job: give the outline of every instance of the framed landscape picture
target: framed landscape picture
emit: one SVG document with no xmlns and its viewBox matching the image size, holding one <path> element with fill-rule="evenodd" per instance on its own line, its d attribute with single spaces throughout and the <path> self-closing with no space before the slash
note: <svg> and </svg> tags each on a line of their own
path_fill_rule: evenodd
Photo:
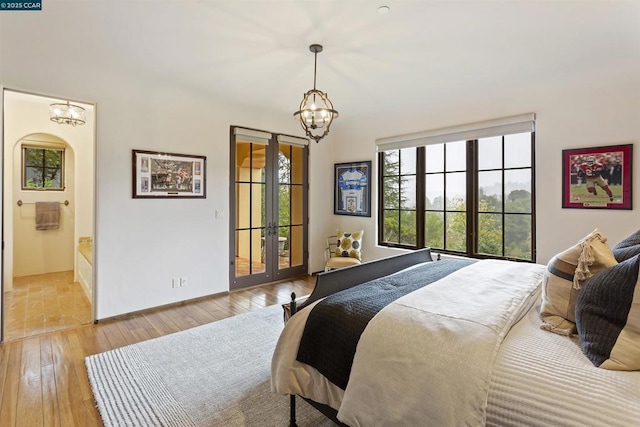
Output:
<svg viewBox="0 0 640 427">
<path fill-rule="evenodd" d="M 562 154 L 563 170 L 563 195 L 562 208 L 632 209 L 632 144 L 619 145 L 563 150 Z"/>
<path fill-rule="evenodd" d="M 340 163 L 334 165 L 334 214 L 341 215 L 364 216 L 371 217 L 371 161 L 361 161 L 363 162 Z"/>
<path fill-rule="evenodd" d="M 133 150 L 133 198 L 206 198 L 205 172 L 206 162 L 206 157 L 193 155 L 156 152 L 139 150 Z"/>
</svg>

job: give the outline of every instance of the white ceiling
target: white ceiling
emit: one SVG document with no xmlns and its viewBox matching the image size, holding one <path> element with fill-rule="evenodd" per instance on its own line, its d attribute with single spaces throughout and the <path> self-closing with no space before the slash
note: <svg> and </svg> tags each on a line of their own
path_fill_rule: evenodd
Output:
<svg viewBox="0 0 640 427">
<path fill-rule="evenodd" d="M 79 66 L 86 64 L 136 76 L 152 76 L 171 85 L 209 94 L 221 100 L 293 113 L 305 92 L 313 87 L 313 55 L 307 47 L 314 42 L 325 46 L 318 56 L 317 88 L 327 92 L 343 120 L 393 111 L 397 113 L 457 106 L 469 99 L 491 101 L 503 96 L 522 95 L 538 90 L 577 84 L 595 88 L 602 79 L 636 79 L 640 71 L 640 1 L 519 1 L 281 0 L 255 0 L 198 1 L 182 0 L 94 0 L 90 1 L 44 0 L 42 12 L 2 12 L 0 34 L 25 47 L 25 55 L 40 55 L 54 67 L 56 61 Z M 388 5 L 391 11 L 383 16 L 377 13 L 378 6 Z"/>
</svg>

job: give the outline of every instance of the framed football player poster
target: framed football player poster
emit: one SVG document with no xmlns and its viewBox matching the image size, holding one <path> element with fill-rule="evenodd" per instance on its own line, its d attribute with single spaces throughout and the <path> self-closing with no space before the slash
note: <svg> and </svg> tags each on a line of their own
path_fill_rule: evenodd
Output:
<svg viewBox="0 0 640 427">
<path fill-rule="evenodd" d="M 567 149 L 562 151 L 563 175 L 562 208 L 612 209 L 632 210 L 632 144 L 576 149 Z"/>
<path fill-rule="evenodd" d="M 363 162 L 340 163 L 334 165 L 334 177 L 335 181 L 334 192 L 334 214 L 343 215 L 364 216 L 371 217 L 371 161 L 361 161 Z"/>
</svg>

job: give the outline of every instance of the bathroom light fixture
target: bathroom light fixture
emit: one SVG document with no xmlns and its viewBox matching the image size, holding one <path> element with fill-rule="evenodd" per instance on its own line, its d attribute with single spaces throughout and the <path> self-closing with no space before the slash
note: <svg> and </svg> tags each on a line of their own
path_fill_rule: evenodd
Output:
<svg viewBox="0 0 640 427">
<path fill-rule="evenodd" d="M 66 103 L 54 103 L 49 105 L 50 120 L 60 124 L 69 124 L 73 126 L 85 124 L 85 109 L 77 105 L 71 104 L 67 101 Z"/>
<path fill-rule="evenodd" d="M 338 117 L 338 112 L 334 108 L 326 93 L 316 89 L 317 54 L 323 51 L 323 46 L 318 44 L 311 44 L 308 49 L 314 54 L 314 84 L 313 89 L 306 92 L 300 105 L 299 110 L 294 113 L 294 117 L 300 121 L 301 125 L 307 136 L 318 142 L 329 133 L 330 126 L 334 119 Z"/>
</svg>

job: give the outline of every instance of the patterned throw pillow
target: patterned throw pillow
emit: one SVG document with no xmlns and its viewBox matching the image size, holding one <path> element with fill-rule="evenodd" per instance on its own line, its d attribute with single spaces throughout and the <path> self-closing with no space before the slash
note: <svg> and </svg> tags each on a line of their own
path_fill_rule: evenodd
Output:
<svg viewBox="0 0 640 427">
<path fill-rule="evenodd" d="M 640 370 L 640 254 L 605 270 L 585 281 L 576 303 L 576 313 L 577 329 L 583 352 L 596 367 L 613 370 Z"/>
<path fill-rule="evenodd" d="M 542 289 L 542 302 L 540 316 L 543 322 L 540 328 L 562 335 L 570 335 L 575 333 L 575 302 L 580 290 L 581 282 L 596 273 L 617 264 L 616 260 L 611 250 L 606 244 L 607 237 L 597 229 L 582 239 L 577 244 L 558 254 L 549 261 L 543 280 Z"/>
<path fill-rule="evenodd" d="M 361 261 L 361 251 L 362 239 L 364 231 L 360 230 L 352 233 L 345 232 L 341 230 L 337 230 L 337 246 L 335 256 L 348 257 L 357 259 Z"/>
<path fill-rule="evenodd" d="M 637 231 L 620 242 L 611 249 L 617 261 L 621 262 L 639 254 L 640 254 L 640 230 Z"/>
</svg>

